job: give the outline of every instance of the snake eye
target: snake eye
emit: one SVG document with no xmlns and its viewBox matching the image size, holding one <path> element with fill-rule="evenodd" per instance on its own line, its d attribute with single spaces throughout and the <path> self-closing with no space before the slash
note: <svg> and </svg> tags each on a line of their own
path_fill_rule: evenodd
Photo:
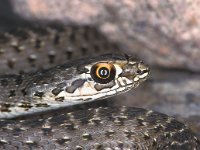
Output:
<svg viewBox="0 0 200 150">
<path fill-rule="evenodd" d="M 114 65 L 106 63 L 99 63 L 94 65 L 93 65 L 91 69 L 91 73 L 90 71 L 91 76 L 95 82 L 97 82 L 103 84 L 109 83 L 110 81 L 114 80 L 116 72 Z"/>
</svg>

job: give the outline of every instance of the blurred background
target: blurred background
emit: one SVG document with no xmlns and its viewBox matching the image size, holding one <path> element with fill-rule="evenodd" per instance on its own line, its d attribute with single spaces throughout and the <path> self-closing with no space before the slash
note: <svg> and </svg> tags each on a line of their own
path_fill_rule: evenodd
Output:
<svg viewBox="0 0 200 150">
<path fill-rule="evenodd" d="M 199 9 L 200 5 L 200 0 L 153 0 L 149 1 L 143 0 L 138 1 L 128 0 L 74 0 L 73 1 L 67 0 L 8 0 L 0 2 L 0 30 L 3 31 L 31 24 L 38 24 L 47 25 L 52 22 L 58 22 L 64 25 L 91 26 L 98 30 L 98 32 L 105 36 L 108 42 L 115 43 L 122 52 L 133 55 L 141 59 L 151 67 L 151 74 L 149 79 L 138 88 L 127 93 L 101 102 L 107 105 L 125 105 L 135 107 L 141 107 L 154 110 L 174 117 L 183 122 L 188 124 L 196 134 L 200 138 L 200 13 Z"/>
</svg>

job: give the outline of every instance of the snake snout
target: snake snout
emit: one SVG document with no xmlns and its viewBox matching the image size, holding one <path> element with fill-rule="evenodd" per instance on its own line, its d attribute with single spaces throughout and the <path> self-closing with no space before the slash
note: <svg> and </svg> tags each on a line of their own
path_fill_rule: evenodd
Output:
<svg viewBox="0 0 200 150">
<path fill-rule="evenodd" d="M 123 71 L 120 75 L 121 77 L 125 77 L 128 78 L 128 79 L 133 81 L 136 82 L 140 80 L 142 81 L 147 79 L 147 78 L 149 74 L 149 67 L 145 64 L 142 62 L 129 62 L 129 65 L 128 63 L 125 67 L 124 65 Z"/>
<path fill-rule="evenodd" d="M 136 76 L 137 76 L 141 79 L 146 79 L 148 77 L 149 73 L 149 66 L 143 63 L 143 62 L 139 62 L 141 63 L 138 63 L 136 74 Z"/>
</svg>

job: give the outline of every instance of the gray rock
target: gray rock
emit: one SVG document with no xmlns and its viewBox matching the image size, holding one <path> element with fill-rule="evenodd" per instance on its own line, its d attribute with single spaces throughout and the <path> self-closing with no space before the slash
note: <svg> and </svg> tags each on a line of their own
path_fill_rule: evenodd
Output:
<svg viewBox="0 0 200 150">
<path fill-rule="evenodd" d="M 66 24 L 70 24 L 73 23 L 81 25 L 85 24 L 90 25 L 95 25 L 100 30 L 107 35 L 109 39 L 120 43 L 122 48 L 127 52 L 138 55 L 144 59 L 144 60 L 153 65 L 171 68 L 180 68 L 200 72 L 200 46 L 199 42 L 200 38 L 200 27 L 199 20 L 200 14 L 199 10 L 200 4 L 200 0 L 189 0 L 185 1 L 181 0 L 165 0 L 161 1 L 157 0 L 153 0 L 149 1 L 143 0 L 138 1 L 126 0 L 121 1 L 117 0 L 104 0 L 100 1 L 96 0 L 76 0 L 72 1 L 64 0 L 60 1 L 56 0 L 10 0 L 14 12 L 23 18 L 31 21 L 35 20 L 46 21 L 59 21 Z"/>
</svg>

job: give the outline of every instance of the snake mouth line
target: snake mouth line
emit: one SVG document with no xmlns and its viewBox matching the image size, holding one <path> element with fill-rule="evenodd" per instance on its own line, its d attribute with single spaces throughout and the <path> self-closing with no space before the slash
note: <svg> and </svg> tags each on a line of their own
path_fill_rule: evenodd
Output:
<svg viewBox="0 0 200 150">
<path fill-rule="evenodd" d="M 33 104 L 31 108 L 24 111 L 24 109 L 16 106 L 12 107 L 10 107 L 11 112 L 6 113 L 8 112 L 3 113 L 0 116 L 1 119 L 8 118 L 14 118 L 14 117 L 30 115 L 33 113 L 40 113 L 51 110 L 57 110 L 61 108 L 64 108 L 70 106 L 82 104 L 86 102 L 91 102 L 97 100 L 105 99 L 110 97 L 118 95 L 118 94 L 126 92 L 132 89 L 133 85 L 135 87 L 137 87 L 137 84 L 136 86 L 132 84 L 127 84 L 122 91 L 118 91 L 117 89 L 111 90 L 107 92 L 103 93 L 98 93 L 93 96 L 93 98 L 90 97 L 92 96 L 83 96 L 82 98 L 75 100 L 69 100 L 54 104 L 42 105 L 37 105 L 36 103 L 35 107 Z M 103 95 L 105 96 L 102 96 Z M 98 97 L 95 97 L 96 96 Z"/>
<path fill-rule="evenodd" d="M 124 93 L 130 90 L 131 90 L 134 85 L 131 84 L 127 85 L 127 87 L 126 87 L 121 91 L 116 90 L 118 89 L 111 90 L 107 92 L 103 93 L 98 93 L 93 95 L 95 96 L 96 95 L 102 94 L 106 95 L 98 98 L 86 98 L 85 100 L 81 99 L 75 100 L 78 101 L 82 100 L 85 101 L 89 101 L 87 100 L 91 101 L 95 101 L 94 100 L 102 98 L 102 99 L 109 98 L 109 97 L 118 95 L 122 93 Z M 90 96 L 86 96 L 84 97 L 88 97 Z M 112 93 L 115 92 L 115 94 Z"/>
</svg>

